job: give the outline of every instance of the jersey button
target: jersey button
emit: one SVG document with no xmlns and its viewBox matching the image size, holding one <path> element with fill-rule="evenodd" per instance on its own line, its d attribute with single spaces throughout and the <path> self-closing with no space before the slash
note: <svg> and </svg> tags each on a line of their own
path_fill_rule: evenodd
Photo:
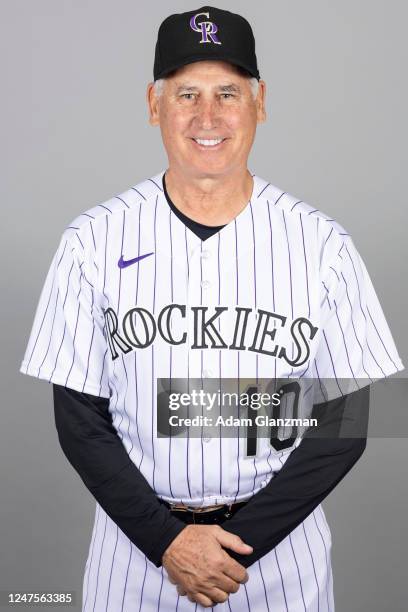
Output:
<svg viewBox="0 0 408 612">
<path fill-rule="evenodd" d="M 212 370 L 208 369 L 204 369 L 202 373 L 202 375 L 204 378 L 208 378 L 212 376 Z"/>
<path fill-rule="evenodd" d="M 203 280 L 202 282 L 201 280 L 201 284 L 200 282 L 202 288 L 206 289 L 210 287 L 211 286 L 211 282 L 207 280 Z"/>
<path fill-rule="evenodd" d="M 207 443 L 211 441 L 212 438 L 209 436 L 201 438 L 203 439 L 203 442 Z"/>
<path fill-rule="evenodd" d="M 206 259 L 208 259 L 210 256 L 210 251 L 206 250 L 203 250 L 201 253 L 201 258 Z"/>
</svg>

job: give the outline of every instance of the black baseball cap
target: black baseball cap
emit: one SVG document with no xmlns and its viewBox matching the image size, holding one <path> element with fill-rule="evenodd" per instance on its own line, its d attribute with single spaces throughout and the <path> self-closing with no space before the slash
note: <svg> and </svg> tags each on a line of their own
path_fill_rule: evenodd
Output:
<svg viewBox="0 0 408 612">
<path fill-rule="evenodd" d="M 252 29 L 248 21 L 243 17 L 232 12 L 209 6 L 205 6 L 195 10 L 171 15 L 162 22 L 159 28 L 155 51 L 154 68 L 154 80 L 164 77 L 178 68 L 190 63 L 202 60 L 223 60 L 242 68 L 255 78 L 260 79 L 255 51 L 255 41 Z"/>
</svg>

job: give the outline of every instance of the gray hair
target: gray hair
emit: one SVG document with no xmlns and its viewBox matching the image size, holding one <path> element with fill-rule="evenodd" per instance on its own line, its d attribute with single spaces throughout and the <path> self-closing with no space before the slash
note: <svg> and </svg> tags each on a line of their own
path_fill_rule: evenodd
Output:
<svg viewBox="0 0 408 612">
<path fill-rule="evenodd" d="M 162 78 L 155 81 L 154 82 L 154 90 L 157 97 L 160 97 L 163 91 L 164 86 L 165 78 Z M 249 80 L 250 87 L 252 92 L 253 98 L 256 99 L 258 92 L 259 84 L 258 80 L 254 77 L 250 77 Z"/>
</svg>

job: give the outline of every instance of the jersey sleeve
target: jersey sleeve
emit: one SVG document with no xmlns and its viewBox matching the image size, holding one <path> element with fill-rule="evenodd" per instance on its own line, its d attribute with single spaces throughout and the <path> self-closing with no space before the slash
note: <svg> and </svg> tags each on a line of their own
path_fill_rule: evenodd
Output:
<svg viewBox="0 0 408 612">
<path fill-rule="evenodd" d="M 344 233 L 330 238 L 331 245 L 327 248 L 321 267 L 321 322 L 318 347 L 315 358 L 315 369 L 319 382 L 324 379 L 325 388 L 330 390 L 323 399 L 331 399 L 354 391 L 366 385 L 404 369 L 380 303 L 367 269 L 350 236 Z"/>
<path fill-rule="evenodd" d="M 20 368 L 20 372 L 86 393 L 107 398 L 110 396 L 107 361 L 108 347 L 104 330 L 104 319 L 103 312 L 95 298 L 95 291 L 86 268 L 85 253 L 81 247 L 82 241 L 77 234 L 72 234 L 68 229 L 63 232 L 57 251 L 54 255 L 41 292 L 24 356 Z"/>
</svg>

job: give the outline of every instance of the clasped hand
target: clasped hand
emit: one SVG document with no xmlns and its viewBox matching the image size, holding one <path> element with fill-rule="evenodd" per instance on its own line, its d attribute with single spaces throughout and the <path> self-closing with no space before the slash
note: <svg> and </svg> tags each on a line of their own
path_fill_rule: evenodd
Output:
<svg viewBox="0 0 408 612">
<path fill-rule="evenodd" d="M 247 582 L 248 576 L 246 569 L 226 552 L 223 547 L 228 548 L 240 554 L 249 554 L 253 552 L 252 547 L 244 543 L 239 536 L 227 532 L 218 525 L 187 525 L 172 542 L 166 550 L 162 559 L 162 563 L 168 574 L 170 582 L 177 586 L 177 592 L 181 595 L 186 595 L 190 601 L 199 603 L 204 607 L 209 607 L 226 601 L 231 593 L 237 592 L 241 584 Z"/>
</svg>

